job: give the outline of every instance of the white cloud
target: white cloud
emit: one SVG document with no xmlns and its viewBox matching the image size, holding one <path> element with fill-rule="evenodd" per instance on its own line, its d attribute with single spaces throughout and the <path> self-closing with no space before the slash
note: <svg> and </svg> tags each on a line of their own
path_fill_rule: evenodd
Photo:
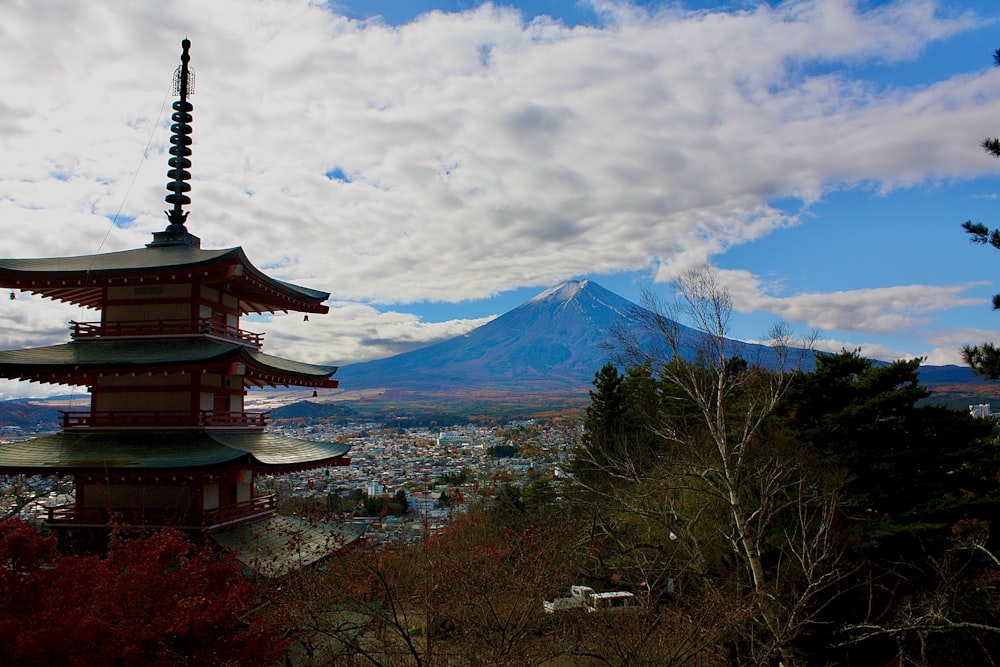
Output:
<svg viewBox="0 0 1000 667">
<path fill-rule="evenodd" d="M 431 323 L 422 321 L 412 314 L 388 311 L 383 312 L 366 305 L 345 302 L 332 304 L 330 314 L 310 316 L 306 321 L 302 315 L 272 316 L 258 326 L 251 322 L 244 322 L 244 328 L 265 332 L 265 350 L 280 350 L 279 355 L 314 363 L 348 364 L 387 357 L 462 335 L 489 321 L 492 317 Z"/>
<path fill-rule="evenodd" d="M 823 330 L 872 333 L 890 333 L 931 323 L 934 314 L 960 307 L 985 304 L 986 300 L 961 296 L 973 285 L 934 286 L 930 285 L 909 285 L 820 293 L 806 293 L 789 296 L 775 296 L 770 293 L 773 288 L 762 284 L 757 276 L 743 270 L 719 270 L 719 279 L 733 296 L 734 308 L 739 312 L 763 311 L 789 321 L 806 323 L 811 327 Z"/>
<path fill-rule="evenodd" d="M 922 356 L 924 365 L 938 366 L 949 365 L 967 366 L 961 356 L 960 348 L 944 347 L 946 348 L 934 348 Z"/>
<path fill-rule="evenodd" d="M 567 27 L 546 19 L 526 23 L 517 11 L 488 5 L 460 13 L 430 13 L 403 27 L 347 20 L 320 3 L 303 0 L 166 0 L 156 3 L 56 1 L 0 4 L 0 68 L 6 94 L 0 112 L 0 216 L 12 222 L 0 242 L 0 256 L 68 255 L 138 247 L 163 225 L 170 82 L 182 35 L 190 35 L 196 75 L 191 229 L 207 248 L 243 244 L 254 263 L 277 277 L 334 292 L 333 313 L 307 323 L 277 317 L 265 327 L 271 349 L 309 360 L 358 361 L 467 331 L 479 321 L 433 323 L 356 304 L 400 304 L 424 300 L 458 302 L 580 275 L 658 268 L 665 277 L 795 222 L 767 202 L 790 195 L 810 202 L 832 189 L 872 183 L 886 190 L 933 179 L 998 173 L 964 134 L 968 127 L 991 127 L 1000 113 L 1000 89 L 985 71 L 917 88 L 887 90 L 848 80 L 830 64 L 912 60 L 929 43 L 974 27 L 976 17 L 941 18 L 930 2 L 896 2 L 863 13 L 849 0 L 801 0 L 729 14 L 667 10 L 651 13 L 613 2 L 594 3 L 608 27 Z M 975 301 L 960 297 L 966 286 L 903 286 L 775 298 L 750 281 L 741 293 L 744 305 L 831 330 L 882 332 L 927 322 L 936 311 Z M 126 221 L 120 229 L 108 221 L 121 208 Z M 22 335 L 14 326 L 0 343 Z"/>
<path fill-rule="evenodd" d="M 813 342 L 813 350 L 837 354 L 844 350 L 850 351 L 859 350 L 863 357 L 884 361 L 891 361 L 909 359 L 914 359 L 913 355 L 887 346 L 879 343 L 869 342 L 846 341 L 832 338 L 822 337 Z M 951 360 L 942 363 L 957 363 Z"/>
</svg>

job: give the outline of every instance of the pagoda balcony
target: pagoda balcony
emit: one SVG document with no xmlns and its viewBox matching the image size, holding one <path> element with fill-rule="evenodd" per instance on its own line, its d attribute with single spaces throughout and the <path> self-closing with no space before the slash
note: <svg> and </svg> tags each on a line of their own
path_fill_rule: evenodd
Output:
<svg viewBox="0 0 1000 667">
<path fill-rule="evenodd" d="M 71 339 L 82 340 L 156 337 L 211 336 L 236 341 L 259 349 L 262 345 L 264 334 L 252 332 L 219 323 L 207 318 L 198 320 L 152 320 L 105 322 L 70 322 Z"/>
<path fill-rule="evenodd" d="M 158 508 L 79 508 L 73 503 L 47 507 L 46 524 L 52 526 L 108 526 L 112 520 L 130 525 L 153 527 L 167 526 L 192 529 L 213 530 L 263 518 L 275 512 L 277 505 L 277 495 L 268 495 L 254 498 L 250 500 L 216 508 L 199 510 L 186 510 Z"/>
<path fill-rule="evenodd" d="M 63 428 L 107 428 L 114 429 L 175 428 L 179 429 L 216 428 L 263 429 L 267 424 L 268 412 L 228 412 L 207 410 L 194 413 L 179 411 L 124 411 L 102 412 L 80 411 L 61 411 Z"/>
</svg>

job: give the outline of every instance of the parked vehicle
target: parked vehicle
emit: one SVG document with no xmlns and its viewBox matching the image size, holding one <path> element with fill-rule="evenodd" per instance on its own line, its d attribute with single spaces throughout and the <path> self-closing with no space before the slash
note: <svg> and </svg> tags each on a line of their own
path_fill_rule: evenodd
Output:
<svg viewBox="0 0 1000 667">
<path fill-rule="evenodd" d="M 548 613 L 552 613 L 578 610 L 590 613 L 610 611 L 639 607 L 639 602 L 631 592 L 623 591 L 616 591 L 597 593 L 590 586 L 571 586 L 569 596 L 543 602 L 544 610 Z"/>
</svg>

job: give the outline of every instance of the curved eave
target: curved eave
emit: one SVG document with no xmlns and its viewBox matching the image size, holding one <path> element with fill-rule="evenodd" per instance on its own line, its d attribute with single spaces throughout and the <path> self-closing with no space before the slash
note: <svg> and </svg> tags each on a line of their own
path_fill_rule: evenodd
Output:
<svg viewBox="0 0 1000 667">
<path fill-rule="evenodd" d="M 131 341 L 78 341 L 45 347 L 0 351 L 0 377 L 55 384 L 92 384 L 90 378 L 99 373 L 154 373 L 176 371 L 195 364 L 200 367 L 238 355 L 242 346 L 204 339 L 192 340 L 162 341 L 155 343 Z"/>
<path fill-rule="evenodd" d="M 328 466 L 346 465 L 350 461 L 346 457 L 351 445 L 344 444 L 304 440 L 270 432 L 243 433 L 235 432 L 211 433 L 214 440 L 233 449 L 246 452 L 250 455 L 252 464 L 259 470 L 273 472 L 288 472 Z"/>
<path fill-rule="evenodd" d="M 242 313 L 293 311 L 323 314 L 330 308 L 322 303 L 329 297 L 328 293 L 270 278 L 254 266 L 240 247 L 216 250 L 206 250 L 185 246 L 165 246 L 83 256 L 20 259 L 16 258 L 0 259 L 0 288 L 22 290 L 56 300 L 91 308 L 101 308 L 105 288 L 110 286 L 185 283 L 193 281 L 222 286 L 239 299 Z"/>
<path fill-rule="evenodd" d="M 272 356 L 250 348 L 242 348 L 242 356 L 247 361 L 246 383 L 258 386 L 275 386 L 293 384 L 298 386 L 332 388 L 336 388 L 339 383 L 329 378 L 339 370 L 337 366 L 316 365 Z"/>
<path fill-rule="evenodd" d="M 306 312 L 324 314 L 329 311 L 329 307 L 322 303 L 330 297 L 329 293 L 297 285 L 272 278 L 255 267 L 240 248 L 241 267 L 240 284 L 234 293 L 240 298 L 240 308 L 245 313 L 256 313 L 286 311 Z"/>
<path fill-rule="evenodd" d="M 347 464 L 348 445 L 301 440 L 267 432 L 245 433 L 178 432 L 174 433 L 131 433 L 122 431 L 85 433 L 63 432 L 30 440 L 0 444 L 0 474 L 61 474 L 106 473 L 112 471 L 199 471 L 237 464 L 274 472 L 292 472 L 298 470 Z"/>
<path fill-rule="evenodd" d="M 330 379 L 338 367 L 309 364 L 266 354 L 239 344 L 206 339 L 191 340 L 147 341 L 77 341 L 52 346 L 5 351 L 0 351 L 0 377 L 53 384 L 92 385 L 96 375 L 100 373 L 118 374 L 137 373 L 157 374 L 183 371 L 195 372 L 210 367 L 216 372 L 244 375 L 246 384 L 257 386 L 337 387 L 337 382 Z M 243 363 L 244 369 L 232 368 L 237 363 Z"/>
</svg>

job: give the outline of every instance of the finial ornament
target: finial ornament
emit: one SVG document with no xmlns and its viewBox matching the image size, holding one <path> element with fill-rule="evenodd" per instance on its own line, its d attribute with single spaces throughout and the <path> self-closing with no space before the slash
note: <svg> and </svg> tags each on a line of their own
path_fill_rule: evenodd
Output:
<svg viewBox="0 0 1000 667">
<path fill-rule="evenodd" d="M 190 55 L 190 41 L 186 37 L 182 42 L 181 64 L 177 68 L 174 75 L 173 91 L 180 98 L 171 105 L 174 110 L 172 116 L 170 158 L 167 163 L 171 168 L 166 174 L 173 180 L 165 186 L 170 192 L 165 198 L 166 203 L 173 204 L 172 210 L 166 212 L 170 224 L 166 230 L 178 233 L 185 232 L 184 226 L 188 213 L 181 208 L 192 202 L 186 193 L 190 191 L 191 174 L 188 170 L 191 166 L 191 126 L 193 105 L 186 98 L 194 92 L 194 70 L 189 67 Z"/>
<path fill-rule="evenodd" d="M 194 93 L 194 69 L 189 67 L 191 42 L 185 37 L 182 42 L 181 64 L 175 70 L 173 84 L 173 92 L 180 97 L 173 105 L 171 132 L 168 164 L 171 169 L 166 173 L 172 180 L 165 185 L 169 192 L 165 197 L 165 201 L 173 206 L 171 210 L 165 211 L 169 223 L 164 231 L 153 233 L 153 242 L 146 247 L 175 246 L 182 245 L 196 248 L 200 247 L 200 239 L 189 233 L 185 226 L 188 214 L 182 207 L 192 202 L 187 193 L 191 190 L 190 179 L 192 131 L 191 124 L 193 107 L 186 98 Z"/>
<path fill-rule="evenodd" d="M 201 248 L 201 239 L 190 233 L 184 225 L 187 221 L 187 212 L 183 207 L 191 202 L 191 198 L 186 195 L 190 191 L 191 169 L 191 111 L 195 108 L 187 101 L 188 95 L 194 95 L 194 68 L 187 65 L 191 60 L 191 41 L 186 36 L 181 43 L 181 63 L 174 72 L 174 94 L 181 98 L 173 103 L 174 113 L 170 116 L 174 122 L 170 127 L 170 158 L 167 162 L 171 169 L 166 174 L 172 179 L 167 185 L 168 195 L 162 199 L 174 207 L 165 212 L 170 223 L 162 232 L 153 232 L 153 243 L 146 243 L 147 247 L 172 246 L 180 245 Z"/>
</svg>

